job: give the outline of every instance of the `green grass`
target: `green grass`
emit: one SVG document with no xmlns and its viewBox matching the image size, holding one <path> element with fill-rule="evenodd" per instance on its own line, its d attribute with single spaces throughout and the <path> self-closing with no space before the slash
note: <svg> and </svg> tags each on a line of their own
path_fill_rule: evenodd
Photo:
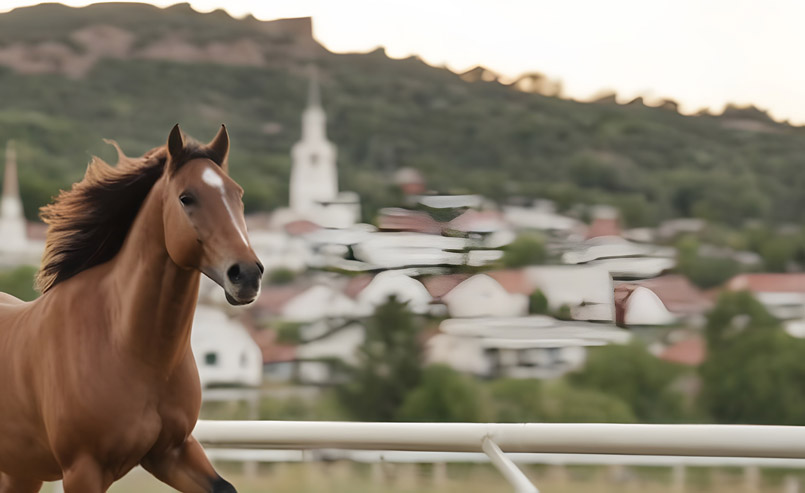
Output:
<svg viewBox="0 0 805 493">
<path fill-rule="evenodd" d="M 473 464 L 452 464 L 447 467 L 447 477 L 438 483 L 433 477 L 433 465 L 393 465 L 373 466 L 344 462 L 326 463 L 313 462 L 300 464 L 262 464 L 254 477 L 244 476 L 242 465 L 231 463 L 216 464 L 218 471 L 237 487 L 239 493 L 320 493 L 367 493 L 381 491 L 391 493 L 466 493 L 509 492 L 511 488 L 499 473 L 489 465 Z M 525 466 L 524 470 L 541 491 L 548 493 L 668 493 L 678 492 L 671 483 L 671 474 L 669 468 L 641 467 L 628 469 L 624 474 L 615 474 L 615 470 L 606 467 L 576 466 L 565 469 L 547 466 Z M 741 469 L 688 468 L 686 474 L 687 480 L 685 489 L 687 493 L 750 491 L 757 493 L 779 493 L 786 476 L 793 476 L 805 483 L 804 473 L 792 471 L 763 471 L 758 489 L 747 489 Z M 175 491 L 154 479 L 141 469 L 136 469 L 112 487 L 109 493 L 170 492 Z M 52 487 L 48 485 L 41 491 L 49 493 Z"/>
</svg>

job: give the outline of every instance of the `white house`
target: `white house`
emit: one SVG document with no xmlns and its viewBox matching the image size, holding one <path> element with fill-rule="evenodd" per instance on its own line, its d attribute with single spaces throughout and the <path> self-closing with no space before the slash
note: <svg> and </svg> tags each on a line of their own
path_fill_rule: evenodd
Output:
<svg viewBox="0 0 805 493">
<path fill-rule="evenodd" d="M 358 304 L 358 314 L 367 315 L 374 313 L 376 307 L 386 302 L 393 295 L 399 301 L 408 303 L 409 310 L 418 314 L 423 314 L 429 311 L 432 299 L 430 294 L 422 283 L 401 272 L 390 270 L 381 272 L 375 276 L 364 288 L 357 293 L 356 300 Z"/>
<path fill-rule="evenodd" d="M 375 266 L 390 269 L 412 266 L 435 265 L 461 265 L 466 263 L 466 255 L 462 252 L 472 243 L 463 238 L 441 236 L 437 235 L 414 233 L 373 233 L 352 247 L 356 258 Z"/>
<path fill-rule="evenodd" d="M 191 337 L 191 345 L 198 369 L 202 386 L 227 385 L 259 386 L 262 379 L 262 354 L 259 347 L 241 324 L 228 318 L 222 311 L 203 305 L 198 305 L 195 312 Z"/>
<path fill-rule="evenodd" d="M 594 265 L 605 269 L 614 277 L 639 279 L 657 276 L 676 265 L 676 251 L 672 248 L 632 242 L 617 236 L 604 236 L 591 238 L 572 250 L 565 252 L 562 256 L 562 261 L 567 264 L 581 264 Z"/>
<path fill-rule="evenodd" d="M 623 284 L 615 287 L 616 318 L 619 325 L 630 326 L 660 326 L 672 324 L 678 320 L 666 307 L 657 294 L 648 288 L 642 286 L 629 284 Z"/>
<path fill-rule="evenodd" d="M 446 306 L 451 317 L 512 317 L 526 315 L 528 311 L 528 295 L 517 293 L 510 293 L 496 280 L 485 274 L 478 274 L 463 281 L 442 297 L 442 301 Z"/>
<path fill-rule="evenodd" d="M 426 346 L 426 362 L 446 364 L 459 371 L 485 377 L 538 378 L 555 378 L 582 366 L 586 358 L 586 346 L 627 343 L 632 336 L 626 331 L 609 326 L 584 322 L 562 322 L 546 316 L 529 316 L 525 317 L 500 317 L 444 320 L 440 326 L 440 333 L 430 339 Z"/>
<path fill-rule="evenodd" d="M 605 269 L 593 266 L 579 265 L 581 266 L 535 266 L 524 268 L 525 274 L 533 286 L 542 291 L 546 298 L 551 311 L 557 311 L 563 306 L 568 306 L 571 316 L 574 320 L 605 321 L 611 322 L 615 320 L 615 315 L 613 289 L 613 280 Z"/>
<path fill-rule="evenodd" d="M 357 348 L 364 343 L 365 335 L 365 330 L 363 326 L 355 322 L 351 322 L 331 330 L 301 344 L 296 348 L 297 368 L 297 377 L 301 383 L 321 385 L 334 383 L 338 378 L 332 363 L 335 360 L 353 366 L 357 364 Z"/>
<path fill-rule="evenodd" d="M 291 299 L 281 308 L 280 317 L 288 321 L 309 322 L 325 318 L 348 317 L 355 315 L 357 307 L 356 303 L 337 289 L 331 286 L 322 284 L 316 284 L 302 291 Z"/>
<path fill-rule="evenodd" d="M 799 319 L 805 317 L 805 273 L 754 273 L 752 274 L 743 274 L 736 276 L 727 282 L 726 289 L 734 291 L 748 290 L 761 302 L 772 315 L 783 320 Z"/>
<path fill-rule="evenodd" d="M 255 230 L 249 229 L 249 240 L 255 252 L 263 264 L 267 272 L 280 268 L 288 269 L 297 272 L 305 270 L 311 262 L 313 254 L 308 243 L 301 238 L 292 236 L 284 232 L 279 231 Z"/>
</svg>

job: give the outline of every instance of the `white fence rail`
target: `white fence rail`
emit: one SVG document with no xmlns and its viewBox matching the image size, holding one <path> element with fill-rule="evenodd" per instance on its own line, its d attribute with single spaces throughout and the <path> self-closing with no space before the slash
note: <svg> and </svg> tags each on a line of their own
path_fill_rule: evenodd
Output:
<svg viewBox="0 0 805 493">
<path fill-rule="evenodd" d="M 562 454 L 592 454 L 647 456 L 658 456 L 655 462 L 673 463 L 673 457 L 687 457 L 676 464 L 706 464 L 709 458 L 741 458 L 740 463 L 760 465 L 764 462 L 797 467 L 805 463 L 795 459 L 805 459 L 805 427 L 728 425 L 556 424 L 392 423 L 266 421 L 199 421 L 193 435 L 206 446 L 232 448 L 290 450 L 330 449 L 470 453 L 483 452 L 519 492 L 538 492 L 507 454 L 535 458 L 537 454 L 547 454 L 545 463 L 559 463 Z M 589 455 L 586 463 L 596 463 Z"/>
</svg>

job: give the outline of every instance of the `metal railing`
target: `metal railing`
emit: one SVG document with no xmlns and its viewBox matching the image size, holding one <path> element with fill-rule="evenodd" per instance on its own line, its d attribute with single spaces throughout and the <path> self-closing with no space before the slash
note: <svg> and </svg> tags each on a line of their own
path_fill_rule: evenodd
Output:
<svg viewBox="0 0 805 493">
<path fill-rule="evenodd" d="M 517 453 L 544 454 L 589 454 L 697 457 L 700 462 L 706 457 L 725 457 L 767 459 L 805 459 L 805 428 L 780 426 L 720 425 L 566 424 L 386 423 L 271 421 L 199 421 L 193 435 L 206 446 L 231 448 L 293 450 L 328 449 L 441 452 L 484 452 L 518 493 L 538 491 L 507 454 Z"/>
</svg>

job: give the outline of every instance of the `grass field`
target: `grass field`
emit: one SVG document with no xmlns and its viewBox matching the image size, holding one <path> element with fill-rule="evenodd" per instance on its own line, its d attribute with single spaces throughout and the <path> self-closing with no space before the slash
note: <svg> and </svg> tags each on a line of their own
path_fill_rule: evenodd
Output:
<svg viewBox="0 0 805 493">
<path fill-rule="evenodd" d="M 261 465 L 256 475 L 245 475 L 240 464 L 218 464 L 217 469 L 238 488 L 239 493 L 320 493 L 363 493 L 378 492 L 401 493 L 472 493 L 507 492 L 513 490 L 491 466 L 472 464 L 450 464 L 445 478 L 435 479 L 433 465 L 387 465 L 373 467 L 345 462 L 315 463 Z M 792 471 L 763 471 L 755 484 L 747 484 L 742 470 L 736 469 L 716 469 L 688 468 L 685 490 L 672 487 L 670 470 L 666 468 L 642 468 L 614 469 L 602 467 L 572 467 L 561 469 L 542 466 L 529 466 L 524 469 L 543 493 L 734 493 L 783 493 L 800 490 L 785 484 L 796 479 L 805 484 L 805 475 Z M 141 469 L 136 469 L 110 489 L 110 493 L 166 493 L 176 491 L 156 481 Z M 41 491 L 49 493 L 52 487 L 48 485 Z"/>
</svg>

